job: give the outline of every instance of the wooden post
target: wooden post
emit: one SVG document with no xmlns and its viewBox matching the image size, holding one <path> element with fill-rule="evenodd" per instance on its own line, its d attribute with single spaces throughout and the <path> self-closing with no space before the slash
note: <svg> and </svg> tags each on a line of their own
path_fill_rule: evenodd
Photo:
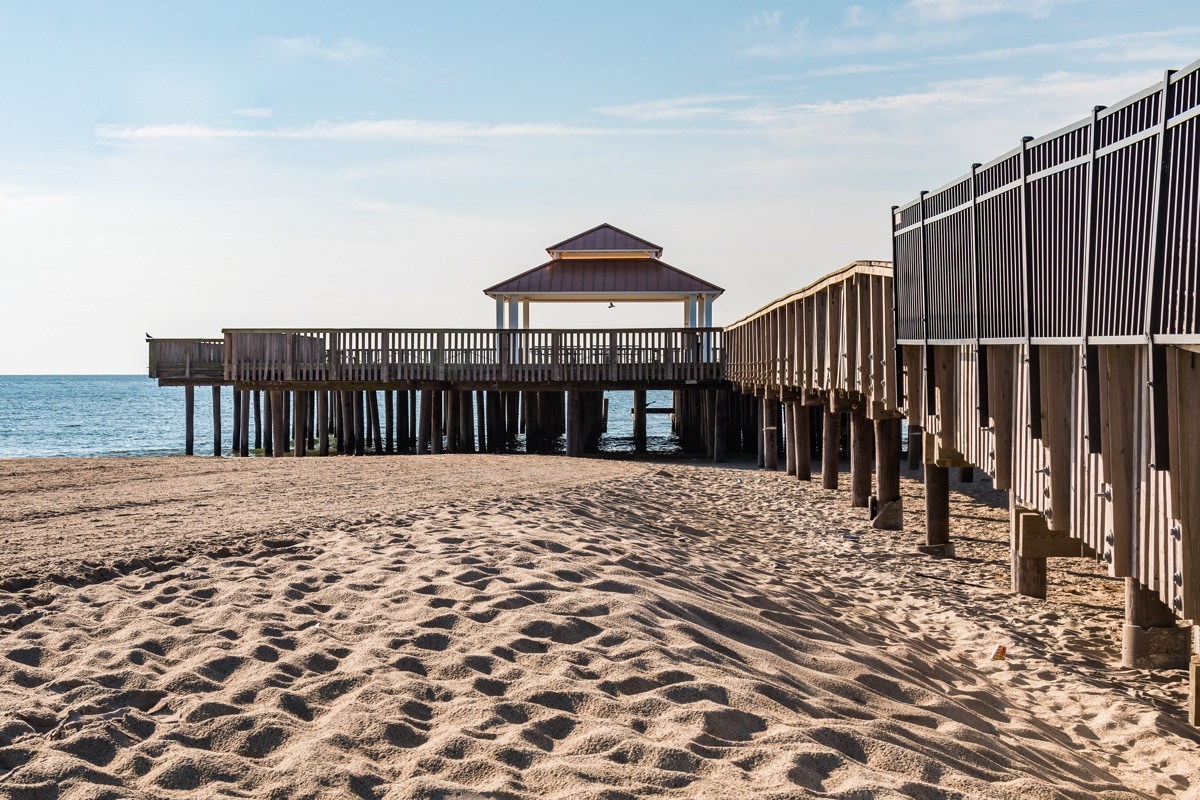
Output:
<svg viewBox="0 0 1200 800">
<path fill-rule="evenodd" d="M 974 482 L 975 476 L 974 477 L 975 469 L 973 466 L 964 466 L 959 468 L 958 477 L 959 482 L 964 483 Z"/>
<path fill-rule="evenodd" d="M 544 425 L 541 415 L 542 404 L 538 392 L 525 392 L 522 399 L 525 404 L 525 421 L 526 453 L 538 453 L 543 451 L 545 438 Z"/>
<path fill-rule="evenodd" d="M 262 391 L 264 416 L 265 423 L 263 429 L 263 451 L 265 456 L 274 456 L 274 400 L 272 391 Z"/>
<path fill-rule="evenodd" d="M 778 446 L 777 415 L 775 407 L 776 401 L 768 391 L 762 398 L 761 411 L 761 417 L 763 421 L 763 441 L 764 469 L 771 470 L 778 470 Z"/>
<path fill-rule="evenodd" d="M 647 449 L 647 425 L 646 402 L 646 390 L 633 390 L 633 401 L 634 449 L 635 453 L 645 453 Z"/>
<path fill-rule="evenodd" d="M 241 391 L 235 387 L 232 391 L 233 408 L 232 443 L 231 451 L 233 455 L 240 456 L 241 424 Z"/>
<path fill-rule="evenodd" d="M 310 391 L 306 395 L 306 407 L 308 410 L 308 423 L 307 427 L 309 439 L 308 443 L 308 447 L 312 449 L 316 448 L 316 432 L 317 428 L 316 421 L 316 405 L 315 392 Z"/>
<path fill-rule="evenodd" d="M 279 458 L 283 456 L 287 434 L 285 428 L 285 414 L 283 396 L 283 392 L 279 390 L 270 390 L 269 395 L 269 402 L 271 421 L 272 457 Z"/>
<path fill-rule="evenodd" d="M 850 413 L 851 433 L 850 451 L 851 459 L 851 507 L 868 507 L 871 493 L 871 477 L 873 450 L 873 433 L 871 422 L 867 419 L 864 411 L 856 409 Z"/>
<path fill-rule="evenodd" d="M 1045 556 L 1023 551 L 1022 544 L 1023 528 L 1041 523 L 1039 527 L 1044 528 L 1044 521 L 1038 513 L 1017 506 L 1014 493 L 1009 491 L 1010 509 L 1011 590 L 1016 594 L 1045 600 L 1047 593 L 1047 562 Z"/>
<path fill-rule="evenodd" d="M 340 393 L 341 425 L 341 436 L 344 441 L 342 452 L 347 455 L 354 455 L 356 446 L 355 437 L 354 412 L 354 402 L 353 391 L 343 389 Z"/>
<path fill-rule="evenodd" d="M 1157 592 L 1144 586 L 1131 576 L 1125 579 L 1125 621 L 1122 640 L 1122 666 L 1138 668 L 1179 669 L 1188 667 L 1192 651 L 1192 626 L 1177 627 L 1175 614 L 1160 598 Z"/>
<path fill-rule="evenodd" d="M 395 449 L 397 453 L 406 453 L 410 446 L 411 429 L 409 425 L 408 391 L 399 389 L 396 393 L 396 417 L 397 425 Z"/>
<path fill-rule="evenodd" d="M 876 494 L 872 506 L 872 527 L 877 529 L 898 530 L 903 529 L 903 513 L 900 489 L 900 461 L 901 441 L 900 418 L 880 419 L 875 421 Z"/>
<path fill-rule="evenodd" d="M 352 453 L 356 456 L 364 456 L 366 444 L 365 438 L 364 409 L 364 396 L 362 391 L 350 391 L 349 395 L 351 400 L 351 427 L 354 444 Z"/>
<path fill-rule="evenodd" d="M 191 456 L 194 455 L 194 419 L 195 397 L 195 386 L 188 383 L 185 387 L 185 455 Z"/>
<path fill-rule="evenodd" d="M 797 457 L 796 466 L 796 475 L 798 480 L 811 481 L 812 451 L 810 424 L 810 407 L 797 400 L 794 408 L 795 440 Z"/>
<path fill-rule="evenodd" d="M 910 425 L 908 429 L 908 454 L 907 467 L 909 471 L 915 471 L 921 469 L 923 462 L 923 430 L 921 426 Z"/>
<path fill-rule="evenodd" d="M 213 406 L 212 411 L 213 416 L 214 444 L 214 457 L 220 457 L 222 453 L 221 418 L 221 385 L 216 385 L 212 387 Z"/>
<path fill-rule="evenodd" d="M 580 455 L 581 447 L 581 404 L 581 397 L 579 391 L 570 389 L 567 393 L 567 400 L 568 406 L 566 424 L 566 456 L 575 457 Z"/>
<path fill-rule="evenodd" d="M 754 422 L 757 442 L 756 446 L 757 466 L 760 470 L 765 468 L 765 450 L 764 446 L 765 436 L 764 428 L 765 422 L 765 417 L 762 412 L 763 401 L 759 394 L 754 394 L 755 400 L 753 404 L 754 410 Z"/>
<path fill-rule="evenodd" d="M 459 421 L 460 429 L 460 448 L 462 452 L 471 453 L 475 452 L 475 417 L 473 405 L 473 392 L 469 390 L 463 390 L 460 395 L 460 417 Z"/>
<path fill-rule="evenodd" d="M 294 429 L 293 433 L 294 443 L 294 457 L 303 457 L 307 455 L 307 436 L 306 425 L 308 416 L 306 406 L 306 393 L 302 391 L 294 391 Z"/>
<path fill-rule="evenodd" d="M 385 423 L 385 427 L 383 448 L 383 452 L 391 455 L 394 451 L 395 425 L 395 415 L 393 393 L 390 389 L 384 389 Z"/>
<path fill-rule="evenodd" d="M 831 409 L 826 404 L 823 408 L 823 426 L 821 450 L 822 454 L 822 482 L 824 489 L 838 489 L 838 474 L 840 467 L 840 413 Z"/>
<path fill-rule="evenodd" d="M 520 409 L 518 392 L 504 392 L 506 412 L 506 428 L 505 433 L 507 442 L 514 442 L 517 438 L 519 434 L 519 413 Z"/>
<path fill-rule="evenodd" d="M 925 467 L 925 500 L 926 522 L 926 541 L 924 546 L 919 546 L 918 549 L 932 555 L 953 555 L 953 548 L 949 536 L 949 468 L 927 463 Z"/>
<path fill-rule="evenodd" d="M 254 441 L 253 446 L 255 450 L 263 449 L 263 432 L 261 408 L 261 402 L 260 398 L 261 394 L 261 390 L 256 390 L 252 391 L 253 399 L 254 429 Z"/>
<path fill-rule="evenodd" d="M 328 392 L 320 389 L 316 392 L 317 410 L 317 420 L 318 452 L 320 456 L 327 456 L 329 452 L 329 425 Z"/>
<path fill-rule="evenodd" d="M 714 400 L 713 429 L 713 460 L 717 463 L 723 463 L 726 459 L 727 435 L 727 426 L 729 391 L 725 389 L 718 389 Z"/>
<path fill-rule="evenodd" d="M 417 444 L 417 454 L 428 454 L 431 449 L 432 427 L 432 390 L 422 389 L 419 393 L 419 418 Z"/>
<path fill-rule="evenodd" d="M 433 390 L 431 407 L 432 413 L 432 425 L 430 446 L 432 454 L 442 454 L 444 451 L 445 415 L 443 390 Z"/>
<path fill-rule="evenodd" d="M 240 392 L 240 408 L 237 412 L 241 419 L 238 447 L 239 454 L 243 457 L 248 457 L 249 453 L 249 430 L 250 408 L 250 393 L 247 389 Z"/>
<path fill-rule="evenodd" d="M 477 420 L 478 452 L 485 453 L 489 452 L 488 447 L 490 438 L 487 428 L 488 425 L 486 395 L 485 391 L 481 390 L 476 390 L 475 397 Z"/>
<path fill-rule="evenodd" d="M 459 436 L 460 430 L 458 405 L 460 394 L 457 390 L 451 389 L 444 393 L 445 413 L 445 426 L 446 440 L 445 453 L 459 453 Z"/>
<path fill-rule="evenodd" d="M 283 451 L 286 453 L 291 451 L 290 431 L 291 427 L 290 422 L 291 418 L 290 399 L 290 392 L 285 390 L 280 392 L 276 399 L 280 401 L 280 406 L 283 422 Z"/>
<path fill-rule="evenodd" d="M 787 400 L 783 402 L 785 427 L 786 475 L 796 476 L 798 462 L 797 453 L 796 420 L 796 400 Z"/>
</svg>

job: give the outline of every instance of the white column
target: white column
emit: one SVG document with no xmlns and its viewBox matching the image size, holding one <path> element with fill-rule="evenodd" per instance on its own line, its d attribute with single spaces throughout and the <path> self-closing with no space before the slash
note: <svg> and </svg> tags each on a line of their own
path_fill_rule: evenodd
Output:
<svg viewBox="0 0 1200 800">
<path fill-rule="evenodd" d="M 704 295 L 704 323 L 703 327 L 710 328 L 713 326 L 712 316 L 714 297 L 711 293 Z"/>
<path fill-rule="evenodd" d="M 521 301 L 522 311 L 522 329 L 529 329 L 530 325 L 530 303 L 528 299 L 524 299 Z"/>
<path fill-rule="evenodd" d="M 509 297 L 509 322 L 508 327 L 512 330 L 517 330 L 519 327 L 519 321 L 518 317 L 519 311 L 519 300 L 515 297 Z"/>
<path fill-rule="evenodd" d="M 698 327 L 698 296 L 695 294 L 690 294 L 688 302 L 688 327 L 694 328 Z"/>
<path fill-rule="evenodd" d="M 504 298 L 499 296 L 496 299 L 496 326 L 497 330 L 502 330 L 504 327 Z"/>
<path fill-rule="evenodd" d="M 689 327 L 690 308 L 689 300 L 685 298 L 683 302 L 683 327 Z"/>
</svg>

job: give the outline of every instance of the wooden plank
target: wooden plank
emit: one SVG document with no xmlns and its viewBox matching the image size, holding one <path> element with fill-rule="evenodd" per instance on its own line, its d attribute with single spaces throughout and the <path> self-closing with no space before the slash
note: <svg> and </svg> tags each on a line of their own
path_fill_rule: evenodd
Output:
<svg viewBox="0 0 1200 800">
<path fill-rule="evenodd" d="M 1171 475 L 1175 496 L 1179 499 L 1175 508 L 1179 525 L 1171 530 L 1171 545 L 1179 548 L 1178 577 L 1172 575 L 1172 582 L 1178 586 L 1178 612 L 1185 618 L 1200 620 L 1200 353 L 1169 348 L 1170 376 L 1169 380 L 1171 424 L 1175 446 L 1171 448 L 1176 463 Z"/>
<path fill-rule="evenodd" d="M 1082 432 L 1076 428 L 1074 417 L 1074 396 L 1077 383 L 1075 353 L 1073 348 L 1068 346 L 1041 346 L 1040 351 L 1041 367 L 1040 378 L 1042 429 L 1042 441 L 1047 450 L 1049 474 L 1049 505 L 1046 511 L 1050 530 L 1067 532 L 1071 530 L 1072 510 L 1071 496 L 1073 484 L 1072 445 L 1074 437 Z"/>
<path fill-rule="evenodd" d="M 1066 532 L 1051 529 L 1043 515 L 1017 506 L 1014 513 L 1017 529 L 1017 554 L 1024 558 L 1069 557 L 1080 557 L 1082 553 L 1080 540 L 1069 537 Z"/>
<path fill-rule="evenodd" d="M 1008 489 L 1012 488 L 1013 470 L 1015 411 L 1014 405 L 1015 389 L 1015 369 L 1016 347 L 1005 345 L 989 345 L 987 359 L 990 420 L 993 434 L 994 486 L 998 489 Z"/>
<path fill-rule="evenodd" d="M 1137 519 L 1138 466 L 1140 449 L 1137 435 L 1142 389 L 1141 347 L 1127 345 L 1099 347 L 1102 364 L 1100 378 L 1103 401 L 1101 406 L 1102 456 L 1106 473 L 1110 479 L 1109 549 L 1107 555 L 1110 575 L 1117 577 L 1130 577 L 1134 569 L 1134 543 Z"/>
</svg>

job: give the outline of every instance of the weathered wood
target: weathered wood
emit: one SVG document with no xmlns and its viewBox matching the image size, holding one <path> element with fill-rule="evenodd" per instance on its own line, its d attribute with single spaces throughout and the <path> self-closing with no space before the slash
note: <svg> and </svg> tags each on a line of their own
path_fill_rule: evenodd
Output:
<svg viewBox="0 0 1200 800">
<path fill-rule="evenodd" d="M 1040 519 L 1040 515 L 1016 505 L 1014 492 L 1009 492 L 1010 520 L 1011 591 L 1015 594 L 1042 599 L 1047 597 L 1047 564 L 1045 556 L 1033 555 L 1022 555 L 1021 541 L 1024 524 L 1034 523 L 1034 518 Z"/>
<path fill-rule="evenodd" d="M 1075 372 L 1074 348 L 1063 346 L 1041 346 L 1040 351 L 1040 375 L 1042 426 L 1042 440 L 1048 452 L 1049 462 L 1049 505 L 1046 512 L 1049 529 L 1057 531 L 1070 531 L 1072 519 L 1072 458 L 1074 393 L 1077 382 Z"/>
<path fill-rule="evenodd" d="M 926 548 L 946 548 L 950 541 L 949 530 L 949 472 L 947 468 L 926 463 L 924 472 L 925 502 Z"/>
<path fill-rule="evenodd" d="M 645 453 L 647 449 L 647 437 L 646 390 L 633 390 L 633 414 L 634 436 L 634 449 L 636 453 Z"/>
<path fill-rule="evenodd" d="M 1034 511 L 1018 507 L 1013 510 L 1013 519 L 1017 527 L 1016 534 L 1016 544 L 1019 555 L 1025 558 L 1070 557 L 1079 557 L 1083 554 L 1080 541 L 1069 537 L 1066 532 L 1055 530 L 1049 527 L 1045 517 Z"/>
<path fill-rule="evenodd" d="M 1168 545 L 1178 547 L 1178 579 L 1171 578 L 1177 585 L 1177 602 L 1173 602 L 1182 617 L 1200 621 L 1200 352 L 1179 348 L 1169 348 L 1168 357 L 1169 379 L 1169 422 L 1173 444 L 1171 474 L 1175 512 L 1179 525 L 1177 532 L 1173 530 Z"/>
<path fill-rule="evenodd" d="M 274 397 L 272 391 L 264 391 L 262 394 L 264 405 L 264 417 L 265 423 L 263 433 L 263 449 L 264 455 L 270 456 L 274 456 Z"/>
<path fill-rule="evenodd" d="M 247 389 L 240 392 L 240 408 L 237 413 L 241 420 L 237 448 L 240 456 L 244 457 L 248 457 L 249 453 L 249 430 L 250 408 L 250 393 Z"/>
<path fill-rule="evenodd" d="M 477 420 L 478 452 L 483 453 L 489 452 L 490 437 L 488 433 L 486 394 L 484 390 L 477 390 L 475 396 L 475 400 Z"/>
<path fill-rule="evenodd" d="M 821 447 L 822 459 L 822 484 L 825 489 L 838 489 L 838 475 L 840 467 L 840 440 L 841 428 L 840 413 L 826 408 L 823 411 L 823 431 Z"/>
<path fill-rule="evenodd" d="M 345 442 L 342 452 L 347 455 L 355 455 L 358 446 L 355 422 L 355 403 L 354 392 L 348 390 L 340 392 L 341 402 L 342 436 Z"/>
<path fill-rule="evenodd" d="M 262 393 L 260 390 L 253 390 L 254 434 L 254 441 L 253 446 L 255 450 L 263 449 L 263 430 L 260 397 Z"/>
<path fill-rule="evenodd" d="M 410 423 L 410 404 L 409 391 L 400 390 L 396 391 L 396 412 L 397 426 L 396 453 L 407 453 L 412 447 L 413 432 Z"/>
<path fill-rule="evenodd" d="M 967 483 L 974 482 L 975 478 L 975 470 L 974 466 L 964 466 L 959 468 L 958 479 L 960 483 Z"/>
<path fill-rule="evenodd" d="M 812 475 L 812 437 L 810 424 L 812 409 L 800 401 L 796 401 L 794 406 L 795 414 L 795 438 L 797 455 L 796 474 L 798 480 L 811 481 Z"/>
<path fill-rule="evenodd" d="M 778 401 L 768 392 L 762 399 L 761 414 L 763 421 L 763 438 L 764 468 L 768 470 L 778 470 L 777 412 L 776 407 Z"/>
<path fill-rule="evenodd" d="M 440 390 L 434 390 L 431 403 L 432 411 L 432 424 L 430 444 L 432 454 L 440 454 L 444 453 L 445 435 L 445 423 L 444 393 Z"/>
<path fill-rule="evenodd" d="M 284 453 L 291 452 L 291 439 L 290 435 L 291 427 L 291 411 L 290 400 L 291 392 L 286 390 L 281 392 L 278 399 L 280 400 L 284 434 L 282 443 Z"/>
<path fill-rule="evenodd" d="M 360 457 L 365 455 L 366 449 L 367 424 L 365 418 L 365 399 L 363 391 L 353 391 L 349 393 L 351 398 L 351 427 L 354 443 L 353 454 Z"/>
<path fill-rule="evenodd" d="M 194 421 L 195 399 L 195 386 L 192 384 L 188 384 L 184 387 L 185 391 L 185 455 L 190 456 L 194 456 Z"/>
<path fill-rule="evenodd" d="M 393 393 L 391 389 L 385 389 L 383 393 L 384 401 L 385 430 L 384 432 L 383 453 L 390 454 L 394 453 L 395 431 L 395 420 L 394 397 Z"/>
<path fill-rule="evenodd" d="M 459 407 L 460 393 L 454 390 L 445 392 L 446 438 L 446 453 L 459 453 L 459 436 L 461 429 L 459 418 Z"/>
<path fill-rule="evenodd" d="M 222 453 L 221 408 L 221 387 L 218 385 L 212 387 L 212 402 L 213 432 L 214 436 L 213 443 L 213 453 L 215 457 L 220 457 Z"/>
<path fill-rule="evenodd" d="M 316 394 L 317 408 L 317 424 L 318 452 L 320 456 L 329 456 L 329 392 L 320 390 Z"/>
<path fill-rule="evenodd" d="M 231 451 L 234 456 L 240 456 L 241 422 L 241 391 L 235 387 L 232 391 L 233 411 L 233 422 L 232 426 Z"/>
<path fill-rule="evenodd" d="M 851 507 L 868 507 L 871 493 L 871 479 L 873 455 L 873 427 L 861 408 L 850 413 L 851 431 L 851 443 L 850 447 L 851 463 Z"/>
<path fill-rule="evenodd" d="M 784 400 L 783 405 L 785 423 L 784 428 L 785 453 L 786 461 L 786 475 L 796 476 L 797 462 L 797 444 L 795 423 L 796 411 L 796 403 L 792 400 Z"/>
<path fill-rule="evenodd" d="M 284 391 L 273 390 L 269 392 L 270 403 L 269 401 L 271 420 L 272 444 L 272 456 L 276 458 L 284 457 L 284 449 L 287 438 L 283 395 Z"/>
<path fill-rule="evenodd" d="M 876 479 L 875 512 L 872 516 L 872 526 L 881 529 L 899 530 L 903 528 L 903 509 L 900 488 L 901 421 L 897 418 L 875 420 L 874 424 L 875 434 Z"/>
<path fill-rule="evenodd" d="M 908 430 L 908 442 L 907 465 L 908 470 L 913 471 L 920 470 L 924 462 L 923 452 L 924 432 L 921 426 L 913 425 L 910 424 Z"/>
<path fill-rule="evenodd" d="M 1111 575 L 1118 577 L 1132 576 L 1134 567 L 1133 554 L 1137 513 L 1138 468 L 1141 458 L 1136 426 L 1141 412 L 1141 388 L 1139 384 L 1143 382 L 1141 355 L 1142 348 L 1129 345 L 1099 347 L 1102 395 L 1101 406 L 1102 460 L 1111 495 L 1110 512 L 1107 518 L 1109 545 L 1108 558 Z"/>
<path fill-rule="evenodd" d="M 582 399 L 579 391 L 568 391 L 566 455 L 570 457 L 575 457 L 581 455 L 582 421 Z"/>
<path fill-rule="evenodd" d="M 713 417 L 713 460 L 717 463 L 722 463 L 726 460 L 729 390 L 721 389 L 716 392 L 714 399 L 715 407 Z"/>
<path fill-rule="evenodd" d="M 419 393 L 419 417 L 417 443 L 417 454 L 427 454 L 432 451 L 433 409 L 433 390 L 423 389 Z"/>
<path fill-rule="evenodd" d="M 306 428 L 308 416 L 306 406 L 307 393 L 296 391 L 294 399 L 294 456 L 303 457 L 307 455 L 307 433 Z"/>
<path fill-rule="evenodd" d="M 993 482 L 994 488 L 1006 490 L 1012 488 L 1015 414 L 1014 401 L 1015 361 L 1018 347 L 1009 345 L 988 345 L 987 358 L 988 380 L 988 404 L 994 446 L 993 455 L 995 472 Z"/>
</svg>

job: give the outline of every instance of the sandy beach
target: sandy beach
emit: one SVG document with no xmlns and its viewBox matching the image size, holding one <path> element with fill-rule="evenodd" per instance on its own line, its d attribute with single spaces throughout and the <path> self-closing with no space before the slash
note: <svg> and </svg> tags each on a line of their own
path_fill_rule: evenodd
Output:
<svg viewBox="0 0 1200 800">
<path fill-rule="evenodd" d="M 1008 595 L 1007 506 L 986 481 L 951 486 L 955 560 L 937 560 L 914 552 L 921 524 L 921 485 L 903 480 L 909 532 L 872 532 L 844 493 L 736 465 L 470 455 L 415 458 L 26 460 L 0 461 L 0 798 L 605 798 L 1200 798 L 1200 734 L 1185 722 L 1186 676 L 1118 668 L 1122 586 L 1088 560 L 1052 560 L 1048 602 Z M 989 659 L 996 644 L 1008 648 L 1005 660 Z"/>
</svg>

